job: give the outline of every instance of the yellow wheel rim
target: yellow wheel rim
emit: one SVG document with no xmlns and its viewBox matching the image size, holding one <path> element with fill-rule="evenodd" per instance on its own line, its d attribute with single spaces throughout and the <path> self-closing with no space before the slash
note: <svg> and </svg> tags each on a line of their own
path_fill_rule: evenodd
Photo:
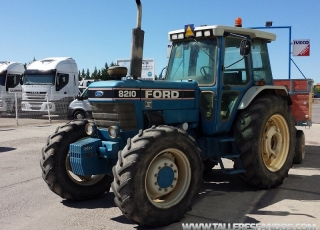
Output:
<svg viewBox="0 0 320 230">
<path fill-rule="evenodd" d="M 290 142 L 290 138 L 288 125 L 286 121 L 282 115 L 276 114 L 271 117 L 267 122 L 265 126 L 262 138 L 262 157 L 265 165 L 270 171 L 275 172 L 281 169 L 285 162 L 287 158 L 289 149 Z"/>
<path fill-rule="evenodd" d="M 166 149 L 155 156 L 152 160 L 147 170 L 145 180 L 145 190 L 149 200 L 153 205 L 159 208 L 166 209 L 171 207 L 180 202 L 185 196 L 187 192 L 190 185 L 191 177 L 191 170 L 189 161 L 185 154 L 179 150 L 175 149 Z M 159 176 L 164 168 L 170 168 L 169 171 L 172 171 L 173 178 L 169 180 L 166 186 L 162 186 L 159 182 Z"/>
</svg>

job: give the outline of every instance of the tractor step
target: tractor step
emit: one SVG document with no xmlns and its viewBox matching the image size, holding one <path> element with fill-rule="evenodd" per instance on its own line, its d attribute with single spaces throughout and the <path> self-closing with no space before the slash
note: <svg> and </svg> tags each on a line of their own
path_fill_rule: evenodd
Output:
<svg viewBox="0 0 320 230">
<path fill-rule="evenodd" d="M 215 138 L 217 147 L 216 149 L 218 158 L 218 162 L 220 166 L 223 173 L 228 174 L 234 174 L 245 173 L 245 171 L 242 164 L 240 159 L 240 155 L 237 149 L 235 142 L 235 138 L 233 137 L 217 137 L 219 138 Z M 222 160 L 223 158 L 227 159 L 231 159 L 234 161 L 238 168 L 236 169 L 227 169 L 225 168 Z M 223 153 L 221 152 L 220 143 L 227 143 L 229 142 L 232 146 L 232 153 Z"/>
</svg>

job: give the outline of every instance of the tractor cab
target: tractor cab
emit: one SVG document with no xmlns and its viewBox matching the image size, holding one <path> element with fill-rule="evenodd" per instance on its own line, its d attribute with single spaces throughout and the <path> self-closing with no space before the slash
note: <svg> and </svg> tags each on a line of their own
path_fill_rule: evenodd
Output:
<svg viewBox="0 0 320 230">
<path fill-rule="evenodd" d="M 202 124 L 202 129 L 205 134 L 211 134 L 228 132 L 232 124 L 233 119 L 240 104 L 241 100 L 250 87 L 257 85 L 272 85 L 272 76 L 267 47 L 268 42 L 275 40 L 275 34 L 244 28 L 218 25 L 195 27 L 192 25 L 185 25 L 185 29 L 169 32 L 169 39 L 172 43 L 171 49 L 171 53 L 166 73 L 166 80 L 192 80 L 197 82 L 201 91 L 200 100 L 200 108 Z M 220 111 L 216 114 L 214 111 Z"/>
</svg>

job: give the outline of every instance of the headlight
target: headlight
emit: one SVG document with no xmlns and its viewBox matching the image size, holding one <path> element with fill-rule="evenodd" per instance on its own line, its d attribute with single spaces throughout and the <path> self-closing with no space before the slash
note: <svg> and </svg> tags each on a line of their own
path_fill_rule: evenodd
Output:
<svg viewBox="0 0 320 230">
<path fill-rule="evenodd" d="M 92 135 L 95 131 L 95 125 L 91 123 L 87 123 L 89 124 L 86 124 L 85 129 L 85 133 L 86 131 L 87 135 Z"/>
<path fill-rule="evenodd" d="M 108 129 L 108 133 L 111 138 L 117 138 L 119 135 L 119 127 L 115 126 L 110 126 Z"/>
</svg>

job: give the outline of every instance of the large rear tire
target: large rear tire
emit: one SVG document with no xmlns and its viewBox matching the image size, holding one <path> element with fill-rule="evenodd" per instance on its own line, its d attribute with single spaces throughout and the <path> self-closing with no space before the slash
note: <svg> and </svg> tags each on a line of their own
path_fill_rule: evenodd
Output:
<svg viewBox="0 0 320 230">
<path fill-rule="evenodd" d="M 112 184 L 112 189 L 115 195 L 115 203 L 121 210 L 126 217 L 141 225 L 156 226 L 166 225 L 178 221 L 183 218 L 184 214 L 191 209 L 193 203 L 198 194 L 202 181 L 203 167 L 200 156 L 200 150 L 193 139 L 185 132 L 177 128 L 165 126 L 160 126 L 141 131 L 133 139 L 128 139 L 127 144 L 123 150 L 119 152 L 119 158 L 117 163 L 113 168 L 113 172 L 115 180 Z"/>
<path fill-rule="evenodd" d="M 76 121 L 71 121 L 60 127 L 58 127 L 54 134 L 48 137 L 47 143 L 42 150 L 42 157 L 40 161 L 40 165 L 42 170 L 42 177 L 47 184 L 49 189 L 61 197 L 72 200 L 84 200 L 96 198 L 110 190 L 112 179 L 112 177 L 105 175 L 100 175 L 82 176 L 73 174 L 71 168 L 69 158 L 69 145 L 74 142 L 89 137 L 85 132 L 85 125 L 89 122 L 86 120 L 78 120 Z"/>
<path fill-rule="evenodd" d="M 241 179 L 251 186 L 258 188 L 266 189 L 275 187 L 281 185 L 288 174 L 289 169 L 291 168 L 294 154 L 295 140 L 295 129 L 294 120 L 287 102 L 280 97 L 272 95 L 256 98 L 246 109 L 239 111 L 235 124 L 234 132 L 237 146 L 240 152 L 241 161 L 246 173 L 240 175 Z"/>
</svg>

